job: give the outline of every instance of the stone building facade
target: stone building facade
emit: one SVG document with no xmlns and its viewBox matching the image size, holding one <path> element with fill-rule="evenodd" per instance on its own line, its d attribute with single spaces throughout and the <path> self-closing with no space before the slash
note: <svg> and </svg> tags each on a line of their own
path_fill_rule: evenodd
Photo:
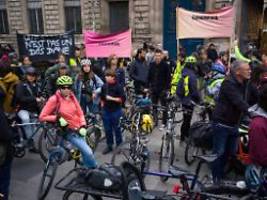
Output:
<svg viewBox="0 0 267 200">
<path fill-rule="evenodd" d="M 103 33 L 108 33 L 127 29 L 131 28 L 134 47 L 140 47 L 144 41 L 163 46 L 163 18 L 164 2 L 179 2 L 178 0 L 89 0 L 0 0 L 0 19 L 5 18 L 6 11 L 6 23 L 0 22 L 0 43 L 9 43 L 16 46 L 16 32 L 23 33 L 28 33 L 35 32 L 43 34 L 50 34 L 63 33 L 73 27 L 76 29 L 75 40 L 77 44 L 82 43 L 82 30 L 94 30 Z M 240 25 L 242 21 L 242 0 L 205 0 L 206 10 L 210 10 L 235 3 L 237 10 L 236 22 L 237 26 L 236 30 L 237 36 L 241 35 L 242 28 Z M 221 44 L 225 47 L 229 45 L 229 41 L 221 39 L 222 40 L 208 40 L 205 42 L 214 41 Z M 265 32 L 267 29 L 267 11 L 265 10 L 266 15 L 265 20 Z M 265 8 L 267 8 L 267 0 L 258 0 L 264 2 Z M 199 0 L 192 0 L 196 2 Z"/>
</svg>

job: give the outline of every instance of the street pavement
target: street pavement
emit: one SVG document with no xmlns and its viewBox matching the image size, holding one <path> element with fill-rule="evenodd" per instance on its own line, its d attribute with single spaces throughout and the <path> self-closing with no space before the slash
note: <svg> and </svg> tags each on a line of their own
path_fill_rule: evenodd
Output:
<svg viewBox="0 0 267 200">
<path fill-rule="evenodd" d="M 24 158 L 16 159 L 14 161 L 12 170 L 11 191 L 11 200 L 36 200 L 37 198 L 38 186 L 41 179 L 42 171 L 44 169 L 45 163 L 43 162 L 38 154 L 27 153 Z M 158 165 L 159 155 L 161 140 L 161 135 L 164 133 L 157 128 L 153 132 L 149 137 L 148 147 L 151 154 L 151 160 L 150 171 L 158 171 Z M 174 179 L 170 180 L 170 179 L 165 183 L 161 182 L 159 177 L 149 176 L 145 177 L 146 188 L 151 189 L 172 192 L 172 188 L 174 183 L 179 183 L 179 181 Z M 180 145 L 178 138 L 175 143 L 175 161 L 174 165 L 180 166 L 193 172 L 195 170 L 195 166 L 187 166 L 184 161 L 184 149 L 183 145 Z M 58 167 L 57 174 L 54 183 L 55 183 L 65 175 L 69 170 L 73 169 L 74 165 L 73 161 L 64 163 Z M 104 140 L 98 147 L 95 154 L 99 164 L 107 162 L 110 162 L 112 154 L 102 155 L 102 151 L 105 146 Z M 62 199 L 63 195 L 62 191 L 58 190 L 53 187 L 50 191 L 46 199 L 51 200 L 58 200 Z M 177 125 L 176 130 L 178 136 L 180 132 L 180 125 Z"/>
</svg>

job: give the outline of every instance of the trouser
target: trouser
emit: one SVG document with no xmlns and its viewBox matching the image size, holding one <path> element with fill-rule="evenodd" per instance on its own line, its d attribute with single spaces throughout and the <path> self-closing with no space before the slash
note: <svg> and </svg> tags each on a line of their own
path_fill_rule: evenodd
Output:
<svg viewBox="0 0 267 200">
<path fill-rule="evenodd" d="M 18 116 L 21 120 L 22 124 L 27 123 L 33 122 L 31 120 L 31 115 L 32 113 L 26 110 L 20 110 L 17 115 L 18 115 Z M 27 125 L 23 126 L 23 127 L 25 134 L 26 138 L 28 139 L 32 137 L 34 132 L 34 126 L 32 125 Z"/>
<path fill-rule="evenodd" d="M 119 124 L 120 117 L 122 116 L 122 111 L 123 110 L 119 109 L 113 112 L 108 111 L 104 109 L 103 112 L 103 116 L 102 114 L 104 129 L 105 129 L 106 139 L 107 146 L 111 148 L 113 146 L 114 142 L 113 136 L 113 132 L 114 130 L 116 140 L 116 144 L 117 146 L 121 144 L 122 142 L 122 135 L 121 130 Z"/>
<path fill-rule="evenodd" d="M 166 107 L 167 105 L 166 99 L 166 95 L 164 91 L 156 93 L 153 92 L 151 96 L 151 98 L 153 105 L 155 105 L 157 105 L 160 101 L 161 106 L 162 106 Z M 153 114 L 154 118 L 156 119 L 155 121 L 155 125 L 157 125 L 158 124 L 157 117 L 155 118 L 155 116 L 158 116 L 157 108 L 154 106 L 153 109 Z M 164 125 L 166 125 L 167 119 L 167 110 L 164 110 L 163 114 L 162 123 Z"/>
<path fill-rule="evenodd" d="M 194 107 L 190 106 L 183 105 L 183 122 L 181 126 L 181 141 L 184 141 L 186 137 L 187 139 L 189 136 L 189 131 L 191 123 L 193 112 L 193 108 Z"/>
<path fill-rule="evenodd" d="M 220 182 L 220 180 L 222 180 L 224 173 L 224 168 L 229 156 L 235 156 L 237 151 L 238 139 L 238 128 L 234 127 L 225 126 L 225 125 L 218 123 L 213 123 L 212 127 L 213 129 L 213 153 L 217 155 L 218 157 L 212 164 L 212 171 L 213 179 L 215 183 Z"/>
<path fill-rule="evenodd" d="M 89 168 L 94 168 L 97 166 L 97 162 L 96 162 L 95 158 L 91 149 L 87 143 L 84 137 L 82 137 L 75 132 L 73 133 L 68 133 L 66 137 L 67 141 L 68 141 L 80 151 L 82 156 L 84 166 L 88 167 Z"/>
<path fill-rule="evenodd" d="M 0 193 L 4 195 L 4 196 L 3 200 L 8 200 L 9 190 L 10 181 L 11 177 L 11 170 L 12 160 L 11 158 L 7 158 L 4 163 L 0 166 Z"/>
</svg>

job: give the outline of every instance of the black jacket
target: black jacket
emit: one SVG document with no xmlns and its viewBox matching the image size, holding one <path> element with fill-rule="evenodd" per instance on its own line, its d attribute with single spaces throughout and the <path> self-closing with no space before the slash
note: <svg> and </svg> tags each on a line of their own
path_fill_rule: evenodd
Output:
<svg viewBox="0 0 267 200">
<path fill-rule="evenodd" d="M 148 79 L 149 67 L 146 61 L 143 61 L 139 59 L 137 59 L 133 61 L 132 62 L 130 65 L 130 77 L 135 81 L 142 82 L 140 83 L 147 84 Z"/>
<path fill-rule="evenodd" d="M 26 110 L 32 112 L 38 112 L 38 106 L 36 100 L 36 98 L 40 92 L 40 89 L 38 85 L 36 84 L 31 84 L 26 81 L 18 84 L 16 88 L 16 103 L 19 107 L 19 109 L 24 110 Z"/>
<path fill-rule="evenodd" d="M 171 74 L 169 68 L 169 67 L 165 61 L 161 61 L 158 65 L 154 62 L 151 63 L 150 66 L 148 77 L 148 82 L 150 90 L 151 88 L 152 93 L 157 93 L 161 92 L 170 88 Z"/>
<path fill-rule="evenodd" d="M 117 83 L 111 84 L 106 83 L 102 86 L 101 95 L 101 99 L 104 103 L 104 110 L 106 110 L 112 112 L 116 111 L 121 108 L 125 101 L 125 96 L 124 91 L 122 86 L 116 82 Z M 106 96 L 108 95 L 114 97 L 120 97 L 122 101 L 121 103 L 106 100 Z"/>
<path fill-rule="evenodd" d="M 245 99 L 246 87 L 246 83 L 243 84 L 239 83 L 233 75 L 231 75 L 225 79 L 222 84 L 218 98 L 213 115 L 213 121 L 221 123 L 230 126 L 234 126 L 238 125 L 242 113 L 247 113 L 248 111 L 249 106 Z"/>
</svg>

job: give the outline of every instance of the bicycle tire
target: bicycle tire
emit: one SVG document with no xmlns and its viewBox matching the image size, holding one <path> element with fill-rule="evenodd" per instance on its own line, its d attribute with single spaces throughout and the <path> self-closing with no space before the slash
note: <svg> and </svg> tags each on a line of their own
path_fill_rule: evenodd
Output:
<svg viewBox="0 0 267 200">
<path fill-rule="evenodd" d="M 54 179 L 55 178 L 58 165 L 57 162 L 52 162 L 48 161 L 42 176 L 40 186 L 39 184 L 38 193 L 38 200 L 44 200 L 48 194 L 52 186 Z M 48 182 L 46 186 L 45 188 L 45 186 L 46 180 L 48 177 Z M 51 173 L 49 173 L 50 171 L 51 169 Z"/>
<path fill-rule="evenodd" d="M 173 164 L 175 155 L 174 154 L 174 141 L 172 137 L 165 134 L 165 135 L 162 136 L 162 140 L 160 153 L 159 164 L 159 171 L 162 172 L 168 172 L 169 167 Z M 166 181 L 168 180 L 168 177 L 160 177 L 161 181 L 165 182 Z M 164 163 L 168 163 L 168 168 L 166 170 L 162 168 Z M 164 157 L 166 157 L 166 152 L 169 153 L 167 160 L 164 160 Z M 165 150 L 167 151 L 164 151 Z"/>
<path fill-rule="evenodd" d="M 98 196 L 91 195 L 82 193 L 79 193 L 71 191 L 66 191 L 63 196 L 63 200 L 102 200 L 102 197 Z"/>
<path fill-rule="evenodd" d="M 111 158 L 111 162 L 113 165 L 120 166 L 122 162 L 128 161 L 128 162 L 138 166 L 139 169 L 141 169 L 141 165 L 142 163 L 139 164 L 134 162 L 134 159 L 131 157 L 130 152 L 130 148 L 131 142 L 129 141 L 125 141 L 127 142 L 123 142 L 119 147 L 115 149 Z M 145 164 L 143 171 L 148 171 L 150 166 L 150 156 L 149 155 L 146 161 Z M 123 159 L 121 160 L 119 162 L 119 159 Z"/>
<path fill-rule="evenodd" d="M 42 131 L 38 140 L 38 147 L 41 159 L 46 163 L 48 160 L 49 151 L 54 147 L 57 145 L 57 134 L 55 129 L 49 129 L 44 128 Z"/>
<path fill-rule="evenodd" d="M 204 149 L 195 146 L 192 138 L 190 136 L 188 140 L 186 143 L 184 158 L 187 165 L 191 166 L 195 161 L 196 160 L 194 156 L 194 155 L 198 155 L 200 150 L 201 152 L 202 150 L 203 155 L 205 153 Z"/>
</svg>

